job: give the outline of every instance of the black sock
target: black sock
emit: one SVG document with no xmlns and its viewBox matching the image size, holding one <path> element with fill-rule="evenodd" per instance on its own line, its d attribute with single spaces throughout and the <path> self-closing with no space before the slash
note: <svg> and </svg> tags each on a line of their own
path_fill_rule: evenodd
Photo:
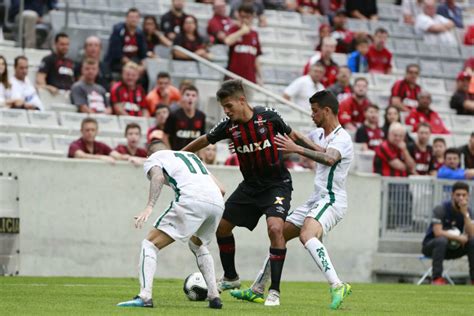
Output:
<svg viewBox="0 0 474 316">
<path fill-rule="evenodd" d="M 224 272 L 224 277 L 228 279 L 232 280 L 238 277 L 235 267 L 235 243 L 234 236 L 233 235 L 226 237 L 217 237 L 217 241 L 219 248 L 220 253 L 220 257 Z"/>
<path fill-rule="evenodd" d="M 270 248 L 270 255 L 271 277 L 271 285 L 269 289 L 274 290 L 280 292 L 280 282 L 285 258 L 287 249 L 286 248 L 284 249 Z"/>
</svg>

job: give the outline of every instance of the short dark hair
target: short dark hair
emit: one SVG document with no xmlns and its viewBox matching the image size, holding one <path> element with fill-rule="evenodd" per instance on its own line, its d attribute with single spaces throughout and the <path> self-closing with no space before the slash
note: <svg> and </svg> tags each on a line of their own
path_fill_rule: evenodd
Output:
<svg viewBox="0 0 474 316">
<path fill-rule="evenodd" d="M 414 67 L 418 69 L 418 70 L 422 70 L 421 69 L 420 65 L 413 63 L 411 63 L 407 65 L 405 69 L 407 73 L 410 68 L 414 68 Z"/>
<path fill-rule="evenodd" d="M 365 111 L 367 111 L 372 108 L 373 109 L 377 110 L 378 111 L 380 110 L 379 106 L 373 103 L 368 103 L 370 104 L 366 107 Z"/>
<path fill-rule="evenodd" d="M 22 55 L 15 57 L 14 62 L 14 68 L 16 68 L 20 60 L 24 60 L 28 62 L 28 58 L 26 56 Z"/>
<path fill-rule="evenodd" d="M 84 125 L 90 123 L 94 123 L 98 128 L 98 123 L 96 119 L 91 117 L 87 117 L 83 119 L 81 123 L 81 131 L 84 126 Z"/>
<path fill-rule="evenodd" d="M 355 78 L 354 82 L 354 86 L 358 81 L 365 81 L 366 84 L 369 85 L 369 80 L 368 82 L 367 78 L 363 77 L 359 77 Z"/>
<path fill-rule="evenodd" d="M 159 72 L 157 76 L 157 79 L 163 78 L 167 78 L 170 79 L 171 77 L 169 73 L 167 72 Z"/>
<path fill-rule="evenodd" d="M 195 91 L 198 95 L 199 93 L 199 91 L 195 85 L 191 84 L 187 85 L 183 88 L 183 94 L 187 91 Z"/>
<path fill-rule="evenodd" d="M 378 34 L 380 33 L 384 34 L 388 34 L 388 33 L 387 29 L 386 29 L 382 27 L 378 27 L 375 31 L 374 34 Z"/>
<path fill-rule="evenodd" d="M 65 32 L 61 32 L 57 34 L 56 35 L 54 41 L 56 43 L 62 38 L 69 38 L 68 34 L 64 33 Z"/>
<path fill-rule="evenodd" d="M 469 185 L 466 183 L 458 181 L 459 182 L 454 183 L 454 185 L 452 187 L 452 193 L 453 193 L 458 190 L 463 190 L 467 191 L 468 194 L 469 192 Z"/>
<path fill-rule="evenodd" d="M 226 98 L 239 95 L 244 95 L 245 97 L 245 93 L 243 85 L 241 80 L 227 80 L 222 84 L 221 88 L 217 91 L 216 96 L 218 101 L 222 100 Z"/>
<path fill-rule="evenodd" d="M 323 90 L 318 92 L 317 92 L 312 96 L 310 97 L 309 101 L 311 105 L 316 104 L 321 108 L 327 107 L 331 109 L 332 113 L 336 115 L 338 114 L 339 107 L 339 103 L 337 100 L 336 96 L 331 92 L 327 90 Z"/>
<path fill-rule="evenodd" d="M 126 136 L 129 130 L 132 129 L 139 129 L 139 133 L 141 134 L 141 129 L 140 125 L 134 122 L 131 122 L 126 125 L 125 133 L 124 135 Z"/>
<path fill-rule="evenodd" d="M 239 6 L 238 11 L 239 13 L 242 12 L 250 14 L 252 14 L 252 16 L 255 12 L 252 4 L 244 3 Z"/>
<path fill-rule="evenodd" d="M 446 142 L 444 138 L 438 137 L 433 140 L 433 144 L 439 142 L 443 143 L 446 147 Z"/>
<path fill-rule="evenodd" d="M 149 156 L 155 152 L 161 149 L 165 149 L 167 148 L 165 144 L 161 140 L 157 139 L 154 139 L 148 144 L 147 149 L 147 155 Z"/>
<path fill-rule="evenodd" d="M 160 110 L 164 108 L 168 110 L 169 112 L 169 107 L 167 105 L 163 104 L 158 104 L 155 109 L 155 116 L 159 109 Z"/>
<path fill-rule="evenodd" d="M 370 44 L 369 40 L 365 37 L 361 38 L 360 38 L 355 41 L 355 45 L 356 47 L 360 45 L 361 44 L 365 44 L 369 45 Z"/>
<path fill-rule="evenodd" d="M 131 13 L 136 13 L 140 14 L 140 13 L 139 9 L 135 7 L 132 7 L 128 9 L 126 13 L 126 17 L 127 16 Z"/>
<path fill-rule="evenodd" d="M 427 127 L 431 132 L 432 128 L 431 125 L 427 122 L 422 122 L 417 125 L 417 130 L 421 128 L 422 127 Z"/>
<path fill-rule="evenodd" d="M 449 154 L 453 154 L 457 155 L 460 159 L 460 153 L 458 149 L 456 148 L 451 147 L 451 148 L 446 149 L 446 150 L 444 154 L 445 160 L 447 156 Z"/>
</svg>

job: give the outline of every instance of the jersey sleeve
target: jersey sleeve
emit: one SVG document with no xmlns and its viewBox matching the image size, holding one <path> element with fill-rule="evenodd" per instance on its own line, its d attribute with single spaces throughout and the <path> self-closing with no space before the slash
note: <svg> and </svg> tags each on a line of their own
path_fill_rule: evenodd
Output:
<svg viewBox="0 0 474 316">
<path fill-rule="evenodd" d="M 159 155 L 152 154 L 144 163 L 144 167 L 143 165 L 145 176 L 149 179 L 150 179 L 149 175 L 149 171 L 154 167 L 157 166 L 161 168 L 163 168 L 163 164 L 159 156 Z"/>
<path fill-rule="evenodd" d="M 52 54 L 47 56 L 42 59 L 42 60 L 38 69 L 38 72 L 41 73 L 47 74 L 53 66 L 52 62 L 53 62 Z"/>
<path fill-rule="evenodd" d="M 70 95 L 71 103 L 79 107 L 79 106 L 84 105 L 88 105 L 87 95 L 83 92 L 85 92 L 81 87 L 80 85 L 73 85 Z"/>
<path fill-rule="evenodd" d="M 225 118 L 211 129 L 206 135 L 209 142 L 209 143 L 214 144 L 219 141 L 225 139 L 229 138 L 229 136 L 227 132 L 227 128 L 229 123 L 229 118 Z"/>
<path fill-rule="evenodd" d="M 270 120 L 274 125 L 275 133 L 285 134 L 289 135 L 292 131 L 292 128 L 284 121 L 282 117 L 278 111 L 272 108 L 266 108 L 266 109 L 269 114 Z"/>
<path fill-rule="evenodd" d="M 433 209 L 432 218 L 432 223 L 435 224 L 441 224 L 445 214 L 444 208 L 442 205 L 438 205 Z"/>
<path fill-rule="evenodd" d="M 341 157 L 341 159 L 346 158 L 350 156 L 352 151 L 352 141 L 349 137 L 339 136 L 341 137 L 336 137 L 329 143 L 327 148 L 331 148 L 335 149 L 340 153 Z"/>
</svg>

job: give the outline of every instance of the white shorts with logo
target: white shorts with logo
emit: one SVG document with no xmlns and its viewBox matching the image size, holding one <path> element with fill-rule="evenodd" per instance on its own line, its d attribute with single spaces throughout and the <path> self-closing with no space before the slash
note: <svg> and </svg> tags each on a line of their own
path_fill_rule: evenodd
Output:
<svg viewBox="0 0 474 316">
<path fill-rule="evenodd" d="M 322 226 L 324 234 L 325 235 L 341 221 L 347 211 L 347 207 L 338 203 L 332 203 L 328 200 L 324 199 L 319 199 L 313 195 L 303 204 L 290 213 L 286 220 L 301 229 L 307 216 L 310 217 L 318 221 Z"/>
<path fill-rule="evenodd" d="M 206 245 L 210 243 L 215 234 L 224 210 L 224 205 L 217 205 L 213 203 L 194 200 L 189 200 L 185 201 L 173 201 L 165 211 L 154 223 L 154 227 L 164 232 L 175 240 L 179 240 L 186 243 L 193 235 L 196 236 Z"/>
</svg>

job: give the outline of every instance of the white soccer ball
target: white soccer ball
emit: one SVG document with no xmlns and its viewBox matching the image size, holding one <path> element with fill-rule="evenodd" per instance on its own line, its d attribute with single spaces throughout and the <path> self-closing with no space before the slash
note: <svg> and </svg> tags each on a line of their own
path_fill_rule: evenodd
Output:
<svg viewBox="0 0 474 316">
<path fill-rule="evenodd" d="M 207 298 L 207 294 L 208 290 L 206 283 L 203 276 L 200 272 L 196 272 L 191 274 L 185 279 L 184 283 L 183 290 L 188 299 L 192 301 L 203 301 Z"/>
<path fill-rule="evenodd" d="M 454 250 L 458 249 L 460 247 L 460 243 L 458 241 L 450 240 L 448 246 L 449 249 Z M 452 235 L 459 236 L 461 235 L 461 231 L 456 227 L 446 231 Z"/>
</svg>

